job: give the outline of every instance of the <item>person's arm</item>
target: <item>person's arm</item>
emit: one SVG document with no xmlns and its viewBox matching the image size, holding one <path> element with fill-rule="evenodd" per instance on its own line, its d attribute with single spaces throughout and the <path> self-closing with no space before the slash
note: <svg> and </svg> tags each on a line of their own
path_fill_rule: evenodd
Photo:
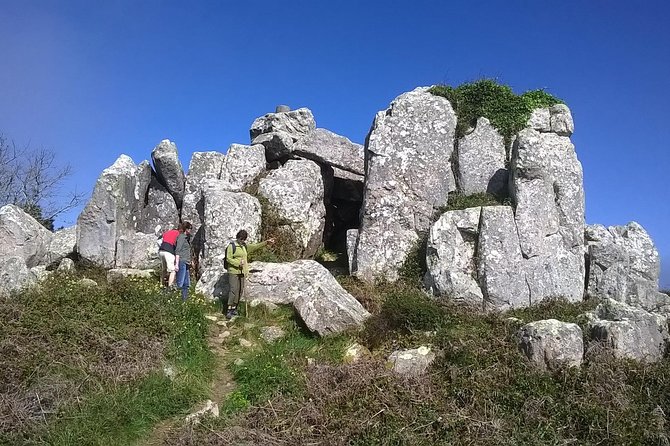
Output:
<svg viewBox="0 0 670 446">
<path fill-rule="evenodd" d="M 246 248 L 247 250 L 248 255 L 249 254 L 267 245 L 268 243 L 268 241 L 263 241 L 263 242 L 252 244 L 247 244 Z"/>
<path fill-rule="evenodd" d="M 175 271 L 179 271 L 179 264 L 180 256 L 179 254 L 185 247 L 186 242 L 184 234 L 180 234 L 177 238 L 176 240 L 175 253 Z"/>
</svg>

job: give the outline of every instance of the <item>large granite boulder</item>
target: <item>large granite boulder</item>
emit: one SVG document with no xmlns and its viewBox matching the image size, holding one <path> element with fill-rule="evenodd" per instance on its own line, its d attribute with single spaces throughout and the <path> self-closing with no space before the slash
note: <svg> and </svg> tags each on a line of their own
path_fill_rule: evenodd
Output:
<svg viewBox="0 0 670 446">
<path fill-rule="evenodd" d="M 592 312 L 587 313 L 589 331 L 592 338 L 601 341 L 611 350 L 615 357 L 650 362 L 654 362 L 662 359 L 670 341 L 670 334 L 668 330 L 668 320 L 666 316 L 650 312 L 607 298 Z"/>
<path fill-rule="evenodd" d="M 151 156 L 158 179 L 165 187 L 172 196 L 178 208 L 181 208 L 185 189 L 185 177 L 181 163 L 179 159 L 176 144 L 167 139 L 160 142 L 152 151 Z"/>
<path fill-rule="evenodd" d="M 516 207 L 515 217 L 522 253 L 525 259 L 526 280 L 530 289 L 530 299 L 532 303 L 548 298 L 562 297 L 574 302 L 583 299 L 585 270 L 584 257 L 584 197 L 582 168 L 569 138 L 552 132 L 543 133 L 528 127 L 518 134 L 513 147 L 511 165 L 511 191 Z"/>
<path fill-rule="evenodd" d="M 364 149 L 362 145 L 353 143 L 348 139 L 325 129 L 317 128 L 295 143 L 292 147 L 293 154 L 323 164 L 345 171 L 361 176 L 364 176 Z"/>
<path fill-rule="evenodd" d="M 435 296 L 450 296 L 454 301 L 481 309 L 483 305 L 483 294 L 477 280 L 477 267 L 475 253 L 479 236 L 479 231 L 481 207 L 445 212 L 431 227 L 427 242 L 426 258 L 427 270 L 424 280 L 424 284 Z"/>
<path fill-rule="evenodd" d="M 279 230 L 284 231 L 294 240 L 301 256 L 308 257 L 314 254 L 322 243 L 326 212 L 324 201 L 325 186 L 320 167 L 314 162 L 307 160 L 289 160 L 285 165 L 278 169 L 272 171 L 260 181 L 258 193 L 268 201 L 268 205 L 275 211 L 279 220 Z"/>
<path fill-rule="evenodd" d="M 50 242 L 47 257 L 47 264 L 57 264 L 64 258 L 76 252 L 76 246 L 77 228 L 75 224 L 72 227 L 64 228 L 54 232 Z"/>
<path fill-rule="evenodd" d="M 275 132 L 283 132 L 292 137 L 296 141 L 316 128 L 316 124 L 312 112 L 307 108 L 300 108 L 296 110 L 285 112 L 269 113 L 256 119 L 252 124 L 250 130 L 250 137 L 252 141 L 260 135 Z"/>
<path fill-rule="evenodd" d="M 264 302 L 293 304 L 308 328 L 320 335 L 334 334 L 353 328 L 360 327 L 370 315 L 354 297 L 344 290 L 326 268 L 317 262 L 310 260 L 300 260 L 281 264 L 258 262 L 250 263 L 251 274 L 247 282 L 246 299 Z"/>
<path fill-rule="evenodd" d="M 610 298 L 648 311 L 670 313 L 670 297 L 658 291 L 660 269 L 660 259 L 659 254 L 651 238 L 641 225 L 634 221 L 624 226 L 614 226 L 607 228 L 601 225 L 589 225 L 585 231 L 588 253 L 588 271 L 587 296 L 601 299 Z"/>
<path fill-rule="evenodd" d="M 7 296 L 20 291 L 25 288 L 35 283 L 36 279 L 30 272 L 23 257 L 21 256 L 0 257 L 0 297 Z"/>
<path fill-rule="evenodd" d="M 478 260 L 478 276 L 484 299 L 483 310 L 505 310 L 515 308 L 525 307 L 531 304 L 528 285 L 523 274 L 524 261 L 522 255 L 512 209 L 508 206 L 487 206 L 482 208 L 478 247 L 477 254 Z"/>
<path fill-rule="evenodd" d="M 259 201 L 255 197 L 243 192 L 232 192 L 225 190 L 225 182 L 221 180 L 208 180 L 203 188 L 204 202 L 205 249 L 205 257 L 211 259 L 224 256 L 226 247 L 230 241 L 235 239 L 238 230 L 245 229 L 248 233 L 248 240 L 251 244 L 260 238 L 261 208 Z"/>
<path fill-rule="evenodd" d="M 574 122 L 569 108 L 563 104 L 557 104 L 553 106 L 545 108 L 540 108 L 533 110 L 527 124 L 528 127 L 541 132 L 552 132 L 562 136 L 571 136 L 574 131 Z"/>
<path fill-rule="evenodd" d="M 457 150 L 457 160 L 456 181 L 460 192 L 465 195 L 480 193 L 488 193 L 498 196 L 507 196 L 508 171 L 505 166 L 506 154 L 504 139 L 490 123 L 488 119 L 482 117 L 477 120 L 476 129 L 459 140 Z"/>
<path fill-rule="evenodd" d="M 262 134 L 256 137 L 252 141 L 252 145 L 261 145 L 264 149 L 267 162 L 271 162 L 279 160 L 286 157 L 291 154 L 294 141 L 293 137 L 285 132 L 277 131 L 274 132 Z"/>
<path fill-rule="evenodd" d="M 17 206 L 13 205 L 6 205 L 0 208 L 0 258 L 21 257 L 29 268 L 47 262 L 49 249 L 53 234 L 32 217 Z"/>
<path fill-rule="evenodd" d="M 115 268 L 145 269 L 160 268 L 160 260 L 158 256 L 159 240 L 154 234 L 136 233 L 135 234 L 123 235 L 118 238 L 115 260 Z"/>
<path fill-rule="evenodd" d="M 531 362 L 540 368 L 552 370 L 563 367 L 577 367 L 581 365 L 584 351 L 582 330 L 577 324 L 563 322 L 553 319 L 534 322 L 524 325 L 517 334 L 519 348 Z"/>
<path fill-rule="evenodd" d="M 456 122 L 456 116 L 449 101 L 445 98 L 428 93 L 428 88 L 419 88 L 395 98 L 387 110 L 377 113 L 365 145 L 366 169 L 366 179 L 361 216 L 361 223 L 356 252 L 355 275 L 368 282 L 380 277 L 395 282 L 408 253 L 416 246 L 420 232 L 428 231 L 435 210 L 446 203 L 448 193 L 456 189 L 451 163 Z"/>
<path fill-rule="evenodd" d="M 116 242 L 120 236 L 134 234 L 137 226 L 137 217 L 140 213 L 140 201 L 143 194 L 138 188 L 138 172 L 137 167 L 131 158 L 122 154 L 113 165 L 104 170 L 97 181 L 91 198 L 79 216 L 77 222 L 77 246 L 78 252 L 82 259 L 102 267 L 109 268 L 114 267 Z"/>
<path fill-rule="evenodd" d="M 226 183 L 225 189 L 232 191 L 241 191 L 256 180 L 256 178 L 264 172 L 266 168 L 265 150 L 263 146 L 259 144 L 249 146 L 240 144 L 232 144 L 229 148 L 226 154 L 222 168 L 220 179 Z"/>
</svg>

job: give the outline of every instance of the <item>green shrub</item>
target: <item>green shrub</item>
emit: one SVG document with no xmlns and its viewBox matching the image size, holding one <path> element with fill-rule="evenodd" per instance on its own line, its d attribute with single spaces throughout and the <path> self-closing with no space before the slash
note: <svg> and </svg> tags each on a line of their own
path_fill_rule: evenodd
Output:
<svg viewBox="0 0 670 446">
<path fill-rule="evenodd" d="M 426 257 L 426 253 L 428 236 L 428 232 L 420 232 L 418 235 L 418 239 L 414 247 L 409 251 L 405 260 L 398 272 L 400 278 L 404 281 L 416 286 L 419 286 L 427 270 Z"/>
<path fill-rule="evenodd" d="M 454 192 L 449 194 L 447 202 L 447 205 L 438 210 L 442 213 L 448 211 L 465 209 L 474 207 L 485 206 L 491 206 L 507 204 L 509 203 L 505 200 L 501 200 L 489 193 L 480 193 L 469 195 L 464 195 L 460 193 Z"/>
<path fill-rule="evenodd" d="M 465 135 L 470 128 L 474 127 L 478 118 L 486 117 L 505 139 L 507 147 L 513 136 L 525 127 L 527 121 L 533 109 L 540 107 L 546 107 L 563 102 L 542 90 L 533 90 L 517 96 L 509 86 L 499 84 L 494 79 L 483 79 L 475 82 L 463 84 L 457 87 L 441 85 L 430 88 L 431 93 L 447 98 L 451 103 L 457 116 L 457 122 L 456 133 L 459 138 Z"/>
<path fill-rule="evenodd" d="M 267 240 L 272 238 L 276 241 L 272 247 L 265 247 L 255 253 L 251 256 L 251 261 L 255 260 L 273 262 L 289 262 L 300 258 L 300 249 L 291 229 L 289 222 L 279 216 L 277 212 L 265 197 L 261 196 L 257 196 L 262 208 L 261 235 L 262 240 Z"/>
</svg>

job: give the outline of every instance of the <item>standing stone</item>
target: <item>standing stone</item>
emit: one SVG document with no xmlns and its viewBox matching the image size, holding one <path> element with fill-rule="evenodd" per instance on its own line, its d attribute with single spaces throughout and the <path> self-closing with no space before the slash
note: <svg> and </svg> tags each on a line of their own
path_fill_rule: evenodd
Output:
<svg viewBox="0 0 670 446">
<path fill-rule="evenodd" d="M 113 165 L 104 170 L 97 181 L 91 198 L 78 218 L 77 225 L 77 247 L 79 255 L 84 260 L 105 268 L 110 268 L 114 267 L 116 242 L 121 235 L 129 235 L 135 232 L 139 210 L 139 201 L 136 197 L 137 173 L 136 166 L 130 157 L 122 154 Z"/>
<path fill-rule="evenodd" d="M 7 257 L 3 256 L 0 259 L 0 297 L 6 296 L 18 292 L 31 285 L 36 281 L 26 264 L 23 256 L 11 256 Z"/>
<path fill-rule="evenodd" d="M 174 199 L 177 207 L 181 209 L 185 188 L 185 177 L 181 163 L 179 159 L 176 144 L 167 139 L 160 142 L 153 150 L 151 155 L 158 180 L 163 184 Z"/>
<path fill-rule="evenodd" d="M 505 167 L 506 155 L 504 139 L 490 123 L 488 119 L 482 117 L 477 120 L 476 129 L 459 140 L 457 152 L 457 183 L 460 192 L 465 195 L 480 193 L 488 193 L 498 196 L 507 195 L 508 172 Z"/>
<path fill-rule="evenodd" d="M 349 172 L 360 176 L 364 175 L 364 149 L 362 145 L 353 143 L 348 139 L 325 129 L 317 128 L 309 133 L 293 145 L 292 150 L 295 155 L 323 164 Z"/>
<path fill-rule="evenodd" d="M 600 299 L 610 298 L 649 311 L 670 313 L 670 297 L 658 291 L 660 271 L 660 256 L 651 238 L 641 225 L 633 221 L 624 226 L 615 226 L 607 228 L 601 225 L 588 225 L 585 232 L 588 249 L 589 272 L 587 286 L 587 296 Z"/>
<path fill-rule="evenodd" d="M 574 124 L 571 112 L 567 106 L 563 104 L 556 104 L 550 108 L 550 127 L 552 132 L 562 136 L 571 136 L 574 131 Z"/>
<path fill-rule="evenodd" d="M 117 245 L 115 261 L 115 268 L 148 269 L 160 267 L 160 261 L 158 255 L 159 240 L 154 234 L 136 233 L 129 235 L 121 235 L 117 241 Z"/>
<path fill-rule="evenodd" d="M 158 181 L 157 177 L 152 176 L 146 195 L 146 199 L 142 209 L 142 215 L 138 226 L 138 230 L 145 233 L 158 235 L 169 229 L 175 228 L 179 222 L 179 212 L 172 196 L 164 186 Z"/>
<path fill-rule="evenodd" d="M 574 302 L 583 299 L 585 273 L 583 235 L 584 227 L 584 197 L 582 168 L 569 138 L 553 133 L 541 133 L 527 127 L 517 135 L 512 156 L 511 181 L 512 193 L 516 206 L 516 222 L 523 256 L 527 259 L 525 263 L 531 304 L 547 298 L 562 297 Z"/>
<path fill-rule="evenodd" d="M 293 238 L 303 257 L 312 256 L 317 250 L 322 242 L 326 211 L 324 203 L 324 181 L 319 166 L 314 162 L 307 160 L 289 160 L 284 166 L 279 169 L 271 171 L 268 176 L 262 179 L 259 186 L 259 194 L 267 199 L 270 207 L 276 212 L 280 221 L 280 230 L 284 231 Z"/>
<path fill-rule="evenodd" d="M 426 253 L 427 272 L 424 278 L 424 285 L 435 295 L 449 297 L 455 301 L 481 309 L 484 301 L 482 292 L 477 281 L 477 268 L 475 254 L 479 230 L 481 207 L 476 207 L 465 209 L 445 212 L 430 229 Z"/>
<path fill-rule="evenodd" d="M 554 370 L 563 367 L 577 367 L 581 365 L 584 351 L 582 329 L 576 324 L 563 322 L 552 319 L 533 322 L 525 325 L 518 331 L 519 347 L 529 360 L 542 369 Z"/>
<path fill-rule="evenodd" d="M 447 193 L 455 190 L 455 182 L 450 161 L 454 145 L 456 116 L 448 99 L 430 94 L 427 88 L 419 88 L 395 98 L 387 111 L 378 112 L 365 145 L 366 167 L 366 179 L 360 231 L 356 253 L 357 277 L 370 282 L 379 277 L 395 282 L 408 253 L 414 248 L 419 238 L 418 232 L 428 231 L 435 209 L 447 203 Z"/>
<path fill-rule="evenodd" d="M 278 131 L 274 132 L 262 134 L 256 137 L 252 141 L 252 145 L 260 145 L 264 147 L 266 161 L 271 162 L 279 160 L 291 154 L 294 141 L 293 137 L 285 132 Z"/>
<path fill-rule="evenodd" d="M 349 273 L 350 274 L 352 273 L 354 266 L 355 251 L 358 235 L 358 229 L 349 229 L 346 233 L 346 247 L 348 263 Z"/>
<path fill-rule="evenodd" d="M 260 238 L 261 206 L 257 199 L 249 194 L 241 192 L 229 192 L 224 189 L 225 183 L 220 180 L 208 180 L 203 188 L 204 200 L 204 216 L 206 257 L 212 259 L 217 257 L 222 259 L 229 241 L 234 240 L 238 231 L 245 229 L 248 233 L 248 241 L 252 243 Z"/>
<path fill-rule="evenodd" d="M 0 208 L 0 258 L 21 257 L 29 268 L 41 264 L 48 262 L 48 253 L 53 234 L 32 217 L 17 206 L 9 204 Z"/>
<path fill-rule="evenodd" d="M 221 173 L 221 180 L 227 183 L 225 186 L 229 191 L 241 191 L 246 187 L 254 182 L 258 176 L 262 174 L 266 169 L 265 150 L 263 146 L 259 144 L 250 146 L 238 144 L 232 144 L 229 148 L 224 160 Z"/>
<path fill-rule="evenodd" d="M 49 245 L 47 257 L 47 264 L 55 264 L 59 262 L 64 258 L 76 252 L 76 235 L 77 231 L 76 224 L 70 227 L 61 229 L 53 233 L 53 236 Z"/>
<path fill-rule="evenodd" d="M 181 213 L 181 217 L 182 221 L 188 221 L 192 223 L 193 227 L 192 233 L 197 234 L 200 229 L 204 216 L 204 199 L 202 193 L 203 186 L 209 180 L 217 180 L 221 178 L 221 174 L 225 160 L 225 155 L 219 152 L 212 151 L 208 152 L 194 152 L 189 165 L 188 173 L 186 177 L 185 193 Z"/>
<path fill-rule="evenodd" d="M 479 281 L 483 295 L 483 310 L 505 310 L 530 306 L 529 291 L 523 272 L 523 261 L 512 208 L 508 206 L 487 206 L 482 208 L 478 249 L 479 265 L 478 263 Z"/>
</svg>

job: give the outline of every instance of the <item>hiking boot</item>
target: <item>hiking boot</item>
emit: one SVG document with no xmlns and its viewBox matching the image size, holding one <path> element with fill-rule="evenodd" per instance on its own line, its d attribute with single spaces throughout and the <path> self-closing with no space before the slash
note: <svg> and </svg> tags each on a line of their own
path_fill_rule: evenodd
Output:
<svg viewBox="0 0 670 446">
<path fill-rule="evenodd" d="M 226 314 L 226 319 L 230 320 L 231 319 L 235 316 L 236 316 L 236 314 L 235 310 L 228 310 L 228 312 Z"/>
</svg>

